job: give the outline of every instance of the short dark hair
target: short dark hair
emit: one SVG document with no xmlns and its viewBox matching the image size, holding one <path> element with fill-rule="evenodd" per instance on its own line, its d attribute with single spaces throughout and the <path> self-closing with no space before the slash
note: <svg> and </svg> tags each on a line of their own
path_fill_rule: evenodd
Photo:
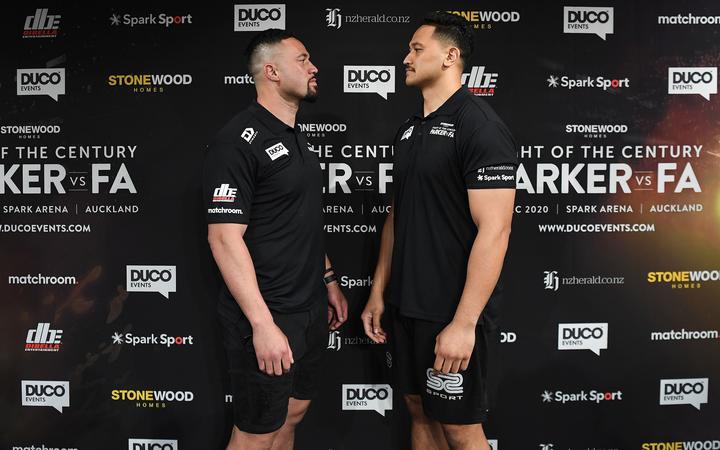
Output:
<svg viewBox="0 0 720 450">
<path fill-rule="evenodd" d="M 269 29 L 259 33 L 252 38 L 245 51 L 246 60 L 249 73 L 252 75 L 254 66 L 257 64 L 257 58 L 261 51 L 264 49 L 275 45 L 286 39 L 293 38 L 298 38 L 284 30 L 276 29 Z"/>
<path fill-rule="evenodd" d="M 433 34 L 443 40 L 450 42 L 460 50 L 460 57 L 464 67 L 466 63 L 469 59 L 474 49 L 474 32 L 469 22 L 461 16 L 443 11 L 436 11 L 427 14 L 423 20 L 423 25 L 431 25 L 436 27 Z"/>
</svg>

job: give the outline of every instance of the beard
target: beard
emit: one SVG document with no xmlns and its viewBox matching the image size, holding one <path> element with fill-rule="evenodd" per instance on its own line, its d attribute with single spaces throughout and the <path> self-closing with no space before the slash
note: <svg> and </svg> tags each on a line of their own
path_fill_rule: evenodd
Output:
<svg viewBox="0 0 720 450">
<path fill-rule="evenodd" d="M 310 103 L 314 103 L 317 99 L 319 94 L 318 89 L 318 87 L 312 88 L 311 89 L 310 82 L 309 80 L 308 82 L 306 95 L 301 100 Z"/>
</svg>

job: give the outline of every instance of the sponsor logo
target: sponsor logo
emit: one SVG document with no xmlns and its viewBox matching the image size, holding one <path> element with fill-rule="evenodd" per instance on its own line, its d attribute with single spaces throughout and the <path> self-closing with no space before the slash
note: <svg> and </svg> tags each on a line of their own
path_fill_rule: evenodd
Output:
<svg viewBox="0 0 720 450">
<path fill-rule="evenodd" d="M 132 28 L 136 26 L 159 26 L 167 28 L 183 25 L 187 25 L 192 24 L 192 15 L 188 14 L 184 15 L 170 15 L 162 13 L 158 15 L 152 14 L 141 16 L 134 16 L 130 14 L 113 14 L 109 19 L 112 26 L 128 26 Z"/>
<path fill-rule="evenodd" d="M 169 292 L 176 292 L 176 266 L 140 265 L 129 265 L 126 267 L 127 281 L 126 288 L 127 292 L 155 292 L 159 293 L 169 300 Z"/>
<path fill-rule="evenodd" d="M 565 324 L 561 323 L 558 326 L 558 350 L 589 350 L 599 356 L 600 350 L 604 350 L 608 348 L 608 323 L 569 323 Z"/>
<path fill-rule="evenodd" d="M 61 15 L 52 15 L 48 14 L 49 10 L 46 8 L 37 8 L 34 15 L 27 16 L 24 24 L 23 35 L 22 33 L 23 38 L 53 38 L 57 36 L 60 22 Z"/>
<path fill-rule="evenodd" d="M 572 78 L 565 76 L 558 77 L 554 75 L 550 75 L 547 79 L 548 87 L 557 88 L 559 87 L 570 90 L 580 88 L 603 89 L 601 90 L 628 88 L 630 87 L 630 82 L 629 78 L 620 79 L 606 78 L 602 76 L 594 77 Z"/>
<path fill-rule="evenodd" d="M 23 276 L 13 275 L 8 276 L 8 284 L 11 285 L 72 285 L 77 284 L 77 279 L 73 276 L 48 276 L 41 274 L 31 275 L 33 274 L 21 275 Z"/>
<path fill-rule="evenodd" d="M 517 334 L 514 332 L 501 332 L 500 335 L 500 343 L 515 343 L 517 340 Z"/>
<path fill-rule="evenodd" d="M 68 381 L 41 381 L 33 380 L 31 381 L 21 380 L 21 386 L 22 406 L 51 407 L 62 413 L 63 409 L 70 406 L 70 390 Z"/>
<path fill-rule="evenodd" d="M 243 213 L 242 209 L 236 208 L 231 208 L 218 207 L 214 208 L 208 208 L 207 212 L 211 214 L 238 214 L 242 215 Z"/>
<path fill-rule="evenodd" d="M 221 184 L 221 186 L 214 189 L 212 201 L 215 202 L 233 202 L 236 200 L 237 188 L 230 188 L 228 184 Z"/>
<path fill-rule="evenodd" d="M 113 74 L 108 76 L 107 81 L 108 86 L 113 87 L 124 87 L 131 88 L 133 93 L 163 93 L 168 86 L 186 86 L 192 84 L 192 76 L 188 74 Z"/>
<path fill-rule="evenodd" d="M 499 450 L 498 444 L 498 440 L 494 439 L 488 439 L 488 443 L 490 447 L 491 450 Z"/>
<path fill-rule="evenodd" d="M 121 345 L 123 344 L 132 346 L 132 347 L 148 345 L 159 345 L 167 347 L 190 346 L 194 344 L 194 339 L 192 335 L 184 336 L 174 336 L 163 333 L 164 334 L 157 335 L 153 333 L 147 336 L 140 336 L 129 333 L 123 334 L 116 332 L 111 337 L 114 344 Z"/>
<path fill-rule="evenodd" d="M 462 17 L 470 23 L 474 29 L 492 29 L 495 24 L 502 23 L 515 23 L 520 21 L 520 13 L 517 11 L 490 11 L 468 10 L 462 10 L 458 11 L 445 11 Z"/>
<path fill-rule="evenodd" d="M 656 283 L 670 285 L 672 289 L 688 289 L 701 288 L 703 283 L 710 282 L 716 282 L 720 280 L 720 270 L 706 270 L 702 271 L 661 271 L 649 272 L 647 276 L 647 282 L 652 284 Z"/>
<path fill-rule="evenodd" d="M 178 450 L 178 440 L 156 439 L 144 439 L 130 438 L 128 441 L 128 450 Z"/>
<path fill-rule="evenodd" d="M 606 138 L 610 135 L 617 134 L 624 134 L 628 132 L 628 126 L 623 124 L 566 124 L 565 131 L 568 134 L 580 134 L 585 138 Z"/>
<path fill-rule="evenodd" d="M 349 14 L 343 15 L 340 8 L 325 8 L 326 12 L 325 19 L 327 27 L 338 29 L 342 27 L 343 23 L 348 24 L 404 24 L 410 23 L 410 16 L 401 16 L 382 14 L 367 15 L 353 14 Z"/>
<path fill-rule="evenodd" d="M 442 122 L 439 126 L 433 126 L 428 134 L 450 138 L 454 138 L 455 129 L 454 124 Z"/>
<path fill-rule="evenodd" d="M 702 404 L 708 404 L 708 392 L 709 378 L 698 378 L 696 379 L 664 379 L 660 380 L 660 405 L 691 405 L 699 411 Z"/>
<path fill-rule="evenodd" d="M 694 67 L 692 68 L 668 67 L 668 94 L 675 95 L 690 95 L 697 94 L 709 101 L 710 95 L 717 94 L 718 90 L 718 86 L 717 67 Z"/>
<path fill-rule="evenodd" d="M 373 283 L 373 279 L 370 275 L 364 278 L 352 278 L 348 276 L 344 275 L 340 277 L 340 285 L 348 289 L 351 289 L 359 287 L 371 287 Z"/>
<path fill-rule="evenodd" d="M 45 444 L 36 444 L 30 445 L 19 445 L 21 446 L 13 445 L 9 448 L 12 450 L 79 450 L 75 447 L 69 447 L 65 446 L 59 447 L 53 446 L 49 446 Z"/>
<path fill-rule="evenodd" d="M 329 350 L 340 351 L 344 346 L 353 345 L 377 345 L 369 337 L 365 336 L 361 336 L 343 337 L 339 330 L 329 331 L 327 349 Z"/>
<path fill-rule="evenodd" d="M 566 6 L 564 9 L 564 17 L 563 32 L 574 34 L 595 34 L 604 40 L 606 40 L 608 34 L 614 34 L 614 9 L 611 7 L 584 7 Z"/>
<path fill-rule="evenodd" d="M 411 137 L 414 127 L 413 125 L 403 132 L 401 139 L 401 141 L 404 140 L 408 139 Z"/>
<path fill-rule="evenodd" d="M 496 88 L 499 74 L 495 73 L 485 72 L 485 66 L 473 66 L 470 71 L 470 72 L 462 74 L 461 79 L 462 84 L 465 85 L 472 94 L 478 96 L 493 96 Z"/>
<path fill-rule="evenodd" d="M 241 135 L 241 136 L 244 140 L 250 144 L 253 142 L 256 137 L 258 133 L 257 131 L 250 127 L 249 127 L 245 129 L 244 129 Z"/>
<path fill-rule="evenodd" d="M 284 30 L 286 25 L 286 9 L 284 4 L 246 4 L 244 5 L 234 5 L 234 31 L 261 31 L 273 28 Z"/>
<path fill-rule="evenodd" d="M 0 135 L 14 135 L 18 138 L 25 139 L 38 139 L 46 135 L 60 134 L 62 128 L 58 125 L 0 125 Z"/>
<path fill-rule="evenodd" d="M 545 290 L 557 291 L 560 286 L 574 286 L 597 285 L 624 285 L 624 277 L 612 277 L 596 275 L 581 277 L 576 276 L 564 277 L 559 276 L 557 271 L 544 271 L 543 282 Z M 596 209 L 585 211 L 578 210 L 579 206 L 575 205 L 567 205 L 566 212 L 570 213 L 577 212 L 598 212 Z M 611 212 L 606 210 L 602 210 L 600 212 Z"/>
<path fill-rule="evenodd" d="M 247 74 L 242 75 L 225 75 L 223 81 L 225 85 L 246 85 L 250 84 L 255 85 L 254 79 L 251 75 Z"/>
<path fill-rule="evenodd" d="M 50 329 L 50 323 L 38 323 L 37 327 L 28 331 L 26 339 L 25 351 L 36 351 L 57 352 L 60 350 L 62 335 L 63 331 Z"/>
<path fill-rule="evenodd" d="M 154 390 L 112 389 L 110 396 L 111 401 L 120 401 L 135 402 L 135 407 L 140 408 L 162 409 L 167 407 L 169 403 L 188 403 L 194 401 L 194 393 L 190 391 L 166 391 Z"/>
<path fill-rule="evenodd" d="M 376 93 L 386 100 L 389 93 L 395 93 L 395 66 L 344 66 L 344 92 L 349 93 Z"/>
<path fill-rule="evenodd" d="M 393 398 L 393 392 L 390 384 L 342 384 L 342 410 L 366 410 L 375 411 L 384 417 L 387 410 L 392 410 Z"/>
<path fill-rule="evenodd" d="M 464 390 L 463 385 L 463 376 L 459 373 L 452 373 L 446 374 L 438 372 L 431 368 L 426 369 L 426 393 L 439 398 L 452 401 L 462 399 Z"/>
<path fill-rule="evenodd" d="M 701 331 L 685 330 L 684 328 L 678 331 L 674 330 L 664 331 L 655 331 L 650 333 L 650 340 L 655 341 L 693 340 L 705 340 L 720 339 L 720 332 L 717 330 L 701 330 Z"/>
<path fill-rule="evenodd" d="M 48 69 L 17 69 L 17 96 L 47 95 L 57 101 L 60 95 L 65 95 L 65 68 Z"/>
<path fill-rule="evenodd" d="M 559 288 L 559 279 L 557 275 L 559 273 L 556 271 L 545 271 L 544 274 L 544 279 L 543 279 L 546 290 L 552 290 L 557 291 Z"/>
<path fill-rule="evenodd" d="M 566 393 L 560 390 L 556 391 L 550 391 L 546 390 L 541 394 L 542 402 L 545 403 L 558 403 L 562 404 L 584 402 L 592 402 L 598 404 L 602 402 L 615 401 L 622 401 L 622 391 L 602 391 L 592 390 L 587 392 L 584 390 L 574 393 Z"/>
<path fill-rule="evenodd" d="M 554 450 L 555 448 L 553 443 L 547 443 L 545 444 L 539 444 L 539 449 L 542 450 Z"/>
<path fill-rule="evenodd" d="M 265 149 L 265 151 L 268 155 L 273 162 L 280 157 L 284 155 L 289 157 L 289 151 L 281 142 Z"/>
<path fill-rule="evenodd" d="M 342 346 L 342 340 L 340 335 L 340 331 L 334 330 L 336 331 L 330 331 L 329 336 L 328 342 L 327 349 L 332 350 L 339 351 Z"/>
<path fill-rule="evenodd" d="M 310 137 L 326 137 L 332 134 L 336 134 L 345 133 L 347 130 L 347 125 L 343 123 L 298 123 L 297 125 L 301 131 Z"/>
<path fill-rule="evenodd" d="M 720 25 L 720 16 L 699 16 L 689 13 L 687 14 L 680 14 L 673 16 L 658 16 L 657 23 L 661 25 Z"/>
<path fill-rule="evenodd" d="M 327 27 L 335 28 L 337 29 L 341 28 L 342 24 L 342 15 L 339 8 L 326 8 L 327 13 L 326 16 L 326 23 Z"/>
<path fill-rule="evenodd" d="M 488 182 L 514 182 L 516 169 L 514 165 L 498 165 L 494 166 L 488 166 L 477 169 L 477 181 Z"/>
<path fill-rule="evenodd" d="M 674 441 L 654 442 L 644 443 L 640 446 L 642 450 L 716 450 L 720 449 L 720 440 L 714 440 L 712 441 Z"/>
</svg>

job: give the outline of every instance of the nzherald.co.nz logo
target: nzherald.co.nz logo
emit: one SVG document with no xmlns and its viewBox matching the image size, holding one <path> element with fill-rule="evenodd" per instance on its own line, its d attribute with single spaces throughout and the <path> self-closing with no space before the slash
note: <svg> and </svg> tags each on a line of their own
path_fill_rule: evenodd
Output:
<svg viewBox="0 0 720 450">
<path fill-rule="evenodd" d="M 127 292 L 156 292 L 162 294 L 164 297 L 169 299 L 169 292 L 176 292 L 176 266 L 138 265 L 128 265 L 126 268 L 127 282 L 126 288 Z"/>
</svg>

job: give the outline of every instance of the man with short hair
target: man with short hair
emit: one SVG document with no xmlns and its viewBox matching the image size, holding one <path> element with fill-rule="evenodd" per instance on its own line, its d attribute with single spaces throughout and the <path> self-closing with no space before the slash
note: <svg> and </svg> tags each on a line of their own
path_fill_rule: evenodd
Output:
<svg viewBox="0 0 720 450">
<path fill-rule="evenodd" d="M 324 249 L 321 167 L 306 138 L 295 125 L 295 118 L 301 101 L 313 101 L 318 93 L 317 72 L 304 45 L 295 37 L 281 30 L 266 30 L 250 41 L 246 54 L 257 92 L 257 101 L 235 117 L 219 131 L 207 153 L 203 175 L 204 195 L 207 206 L 208 242 L 225 283 L 218 306 L 228 360 L 234 407 L 234 427 L 227 450 L 288 450 L 293 447 L 295 427 L 302 419 L 316 390 L 321 368 L 321 357 L 327 345 L 328 327 L 336 330 L 347 318 L 347 305 Z"/>
<path fill-rule="evenodd" d="M 430 13 L 413 35 L 404 64 L 406 68 L 406 84 L 420 89 L 423 100 L 422 110 L 407 120 L 397 133 L 394 144 L 394 188 L 393 205 L 383 228 L 380 253 L 368 302 L 361 316 L 366 334 L 377 343 L 390 341 L 393 349 L 393 368 L 397 390 L 403 393 L 412 419 L 411 439 L 414 450 L 440 449 L 486 450 L 490 448 L 482 426 L 489 410 L 489 373 L 497 362 L 490 356 L 497 341 L 495 309 L 502 291 L 500 275 L 509 239 L 515 194 L 516 144 L 506 126 L 486 102 L 472 95 L 462 84 L 462 74 L 473 48 L 473 31 L 463 18 L 447 13 Z M 389 305 L 388 333 L 380 324 L 385 308 L 385 297 Z"/>
</svg>

